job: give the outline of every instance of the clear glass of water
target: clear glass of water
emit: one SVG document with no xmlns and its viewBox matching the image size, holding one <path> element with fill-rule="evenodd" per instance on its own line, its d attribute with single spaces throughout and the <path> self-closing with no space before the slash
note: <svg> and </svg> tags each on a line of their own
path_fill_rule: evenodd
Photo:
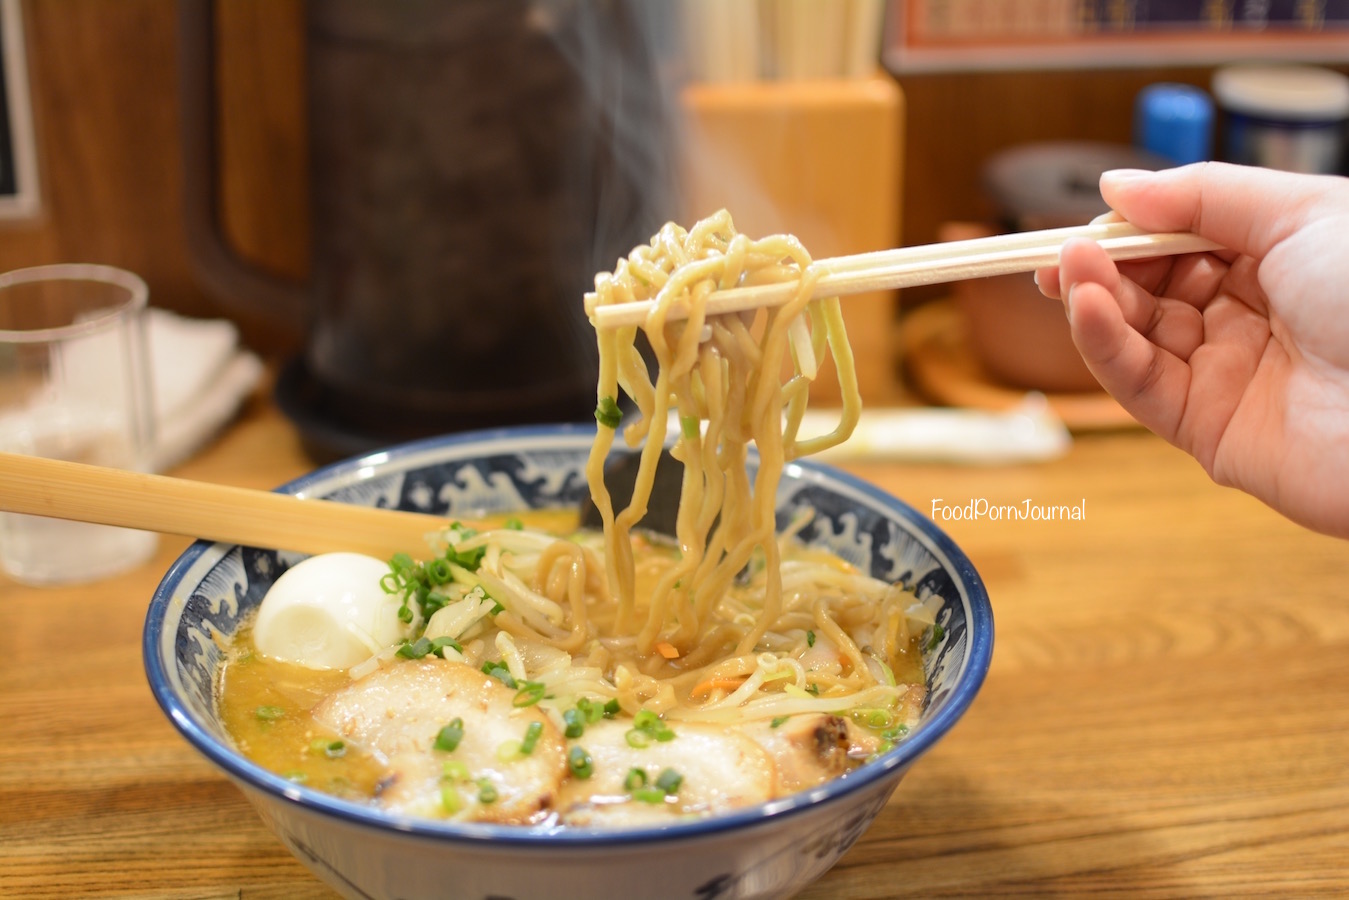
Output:
<svg viewBox="0 0 1349 900">
<path fill-rule="evenodd" d="M 154 416 L 144 315 L 148 300 L 148 287 L 138 275 L 108 266 L 69 264 L 22 269 L 0 275 L 0 451 L 148 472 L 154 437 Z M 97 580 L 136 567 L 154 554 L 158 537 L 149 532 L 0 512 L 0 567 L 10 578 L 27 584 L 52 585 Z"/>
</svg>

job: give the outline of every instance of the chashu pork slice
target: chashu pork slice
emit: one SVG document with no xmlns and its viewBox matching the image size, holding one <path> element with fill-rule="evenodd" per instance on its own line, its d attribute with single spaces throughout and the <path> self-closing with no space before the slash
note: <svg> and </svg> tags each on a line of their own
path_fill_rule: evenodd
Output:
<svg viewBox="0 0 1349 900">
<path fill-rule="evenodd" d="M 565 742 L 558 730 L 537 707 L 517 708 L 513 702 L 517 693 L 497 680 L 463 663 L 429 659 L 399 663 L 376 671 L 321 702 L 312 712 L 316 720 L 354 744 L 386 760 L 391 774 L 380 784 L 377 803 L 388 810 L 422 816 L 450 816 L 457 819 L 508 824 L 532 824 L 550 816 L 567 770 Z M 522 742 L 532 722 L 541 723 L 541 732 L 531 753 L 503 757 L 502 746 Z M 452 751 L 433 748 L 439 732 L 456 719 L 462 720 L 462 738 Z"/>
<path fill-rule="evenodd" d="M 827 714 L 793 715 L 776 727 L 765 721 L 744 725 L 744 732 L 757 741 L 774 760 L 781 796 L 817 786 L 858 766 L 878 748 L 878 739 L 839 716 Z"/>
<path fill-rule="evenodd" d="M 670 725 L 676 736 L 668 741 L 651 740 L 645 747 L 631 747 L 626 736 L 633 725 L 630 720 L 605 720 L 589 726 L 573 743 L 584 748 L 593 761 L 593 774 L 587 779 L 571 778 L 563 787 L 557 805 L 561 823 L 585 827 L 624 827 L 659 824 L 687 816 L 700 816 L 763 802 L 775 796 L 774 764 L 760 744 L 740 732 L 720 726 L 675 722 Z M 642 770 L 647 787 L 654 787 L 664 770 L 671 769 L 682 778 L 677 792 L 657 803 L 635 799 L 626 784 L 632 769 Z"/>
</svg>

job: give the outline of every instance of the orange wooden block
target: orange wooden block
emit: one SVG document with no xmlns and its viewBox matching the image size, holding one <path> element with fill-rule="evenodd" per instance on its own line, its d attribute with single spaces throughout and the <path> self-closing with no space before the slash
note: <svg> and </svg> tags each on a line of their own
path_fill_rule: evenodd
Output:
<svg viewBox="0 0 1349 900">
<path fill-rule="evenodd" d="M 866 79 L 693 85 L 685 89 L 681 99 L 687 119 L 687 139 L 683 149 L 684 221 L 693 221 L 724 207 L 730 211 L 739 230 L 753 236 L 784 232 L 795 234 L 817 259 L 895 247 L 899 242 L 903 140 L 903 96 L 897 83 L 880 73 Z M 855 353 L 860 389 L 868 404 L 892 402 L 900 393 L 893 339 L 897 301 L 894 291 L 852 296 L 843 301 L 848 334 Z M 840 398 L 832 364 L 812 386 L 812 400 L 827 404 Z"/>
</svg>

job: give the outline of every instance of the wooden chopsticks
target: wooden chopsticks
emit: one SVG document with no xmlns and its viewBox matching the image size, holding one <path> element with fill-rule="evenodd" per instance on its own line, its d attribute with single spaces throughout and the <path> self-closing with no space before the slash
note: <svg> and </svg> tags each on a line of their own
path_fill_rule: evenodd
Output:
<svg viewBox="0 0 1349 900">
<path fill-rule="evenodd" d="M 214 484 L 9 453 L 0 453 L 0 510 L 160 532 L 256 547 L 283 549 L 310 554 L 338 551 L 358 552 L 386 559 L 401 551 L 422 559 L 432 554 L 428 537 L 442 532 L 450 520 L 425 514 L 298 497 L 293 495 Z"/>
<path fill-rule="evenodd" d="M 1217 243 L 1190 233 L 1149 233 L 1123 221 L 1091 225 L 1027 232 L 873 252 L 815 261 L 824 271 L 811 295 L 817 298 L 893 289 L 1031 271 L 1057 263 L 1061 246 L 1072 237 L 1094 239 L 1115 260 L 1138 259 L 1221 249 Z M 783 304 L 796 295 L 796 282 L 774 284 L 717 291 L 707 301 L 708 316 Z M 598 306 L 596 294 L 586 294 L 585 308 L 596 329 L 641 325 L 656 304 L 652 301 Z M 669 319 L 685 318 L 688 312 L 682 304 L 674 304 L 669 310 Z"/>
</svg>

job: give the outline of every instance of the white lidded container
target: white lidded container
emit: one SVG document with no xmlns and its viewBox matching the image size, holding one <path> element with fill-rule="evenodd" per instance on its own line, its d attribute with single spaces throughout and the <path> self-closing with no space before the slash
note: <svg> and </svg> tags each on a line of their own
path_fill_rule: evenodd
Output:
<svg viewBox="0 0 1349 900">
<path fill-rule="evenodd" d="M 1341 173 L 1345 163 L 1346 125 L 1349 121 L 1349 77 L 1327 68 L 1289 65 L 1241 65 L 1221 68 L 1213 76 L 1212 92 L 1225 115 L 1223 157 L 1231 162 L 1306 173 Z"/>
</svg>

